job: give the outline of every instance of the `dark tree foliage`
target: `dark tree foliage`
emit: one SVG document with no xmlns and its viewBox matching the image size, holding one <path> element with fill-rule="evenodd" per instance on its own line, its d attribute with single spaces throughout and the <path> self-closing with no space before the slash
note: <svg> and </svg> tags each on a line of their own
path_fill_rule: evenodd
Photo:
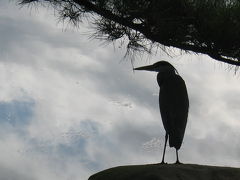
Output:
<svg viewBox="0 0 240 180">
<path fill-rule="evenodd" d="M 61 18 L 70 20 L 76 25 L 83 20 L 84 17 L 94 17 L 90 20 L 95 26 L 95 37 L 113 41 L 120 39 L 127 41 L 127 46 L 128 50 L 146 51 L 150 52 L 152 47 L 156 46 L 167 47 L 175 47 L 187 52 L 201 53 L 208 55 L 214 59 L 220 61 L 233 65 L 240 66 L 240 0 L 19 0 L 20 4 L 43 3 L 47 3 L 51 5 L 58 11 Z"/>
</svg>

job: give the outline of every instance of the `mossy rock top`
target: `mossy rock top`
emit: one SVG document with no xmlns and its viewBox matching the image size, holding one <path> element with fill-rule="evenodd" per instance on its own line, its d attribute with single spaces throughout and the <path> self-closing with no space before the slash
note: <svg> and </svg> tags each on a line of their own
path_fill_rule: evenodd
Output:
<svg viewBox="0 0 240 180">
<path fill-rule="evenodd" d="M 240 180 L 240 168 L 222 167 L 214 166 L 210 166 L 190 164 L 149 164 L 147 165 L 141 165 L 121 166 L 108 169 L 97 173 L 89 177 L 89 180 Z"/>
</svg>

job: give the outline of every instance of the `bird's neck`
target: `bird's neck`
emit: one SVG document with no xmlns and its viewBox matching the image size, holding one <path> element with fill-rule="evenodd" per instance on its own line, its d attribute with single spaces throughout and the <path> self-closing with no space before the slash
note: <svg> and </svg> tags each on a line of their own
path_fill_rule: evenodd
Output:
<svg viewBox="0 0 240 180">
<path fill-rule="evenodd" d="M 174 73 L 176 72 L 170 71 L 166 72 L 159 72 L 157 75 L 157 81 L 160 87 L 165 81 L 167 81 L 167 79 L 177 75 Z"/>
</svg>

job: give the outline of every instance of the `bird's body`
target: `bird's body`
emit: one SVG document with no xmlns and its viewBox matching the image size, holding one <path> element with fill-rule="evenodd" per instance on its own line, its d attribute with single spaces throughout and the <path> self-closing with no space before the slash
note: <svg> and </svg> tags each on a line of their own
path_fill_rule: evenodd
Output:
<svg viewBox="0 0 240 180">
<path fill-rule="evenodd" d="M 178 75 L 174 74 L 168 75 L 169 74 L 164 75 L 163 73 L 158 73 L 157 78 L 158 83 L 160 87 L 159 98 L 159 103 L 160 111 L 164 128 L 169 137 L 169 143 L 170 147 L 175 147 L 177 150 L 180 149 L 183 139 L 186 125 L 187 121 L 188 113 L 189 102 L 188 99 L 187 92 L 184 80 Z"/>
<path fill-rule="evenodd" d="M 184 135 L 187 122 L 189 105 L 189 101 L 188 97 L 187 90 L 184 80 L 178 74 L 176 69 L 169 63 L 165 61 L 160 61 L 152 65 L 138 68 L 135 68 L 135 70 L 143 70 L 154 71 L 158 72 L 157 77 L 157 81 L 160 87 L 159 98 L 159 103 L 160 111 L 164 128 L 166 132 L 164 149 L 163 154 L 162 163 L 164 163 L 164 158 L 165 154 L 166 144 L 169 137 L 169 143 L 170 147 L 174 147 L 176 150 L 177 159 L 176 163 L 179 163 L 178 156 L 178 151 L 181 147 Z"/>
</svg>

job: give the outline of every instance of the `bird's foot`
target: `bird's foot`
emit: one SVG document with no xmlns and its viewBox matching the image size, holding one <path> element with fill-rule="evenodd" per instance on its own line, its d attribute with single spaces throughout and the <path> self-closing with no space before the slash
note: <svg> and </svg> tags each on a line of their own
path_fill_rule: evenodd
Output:
<svg viewBox="0 0 240 180">
<path fill-rule="evenodd" d="M 177 164 L 184 164 L 182 163 L 178 160 L 174 163 Z"/>
<path fill-rule="evenodd" d="M 162 162 L 158 164 L 162 165 L 167 164 L 166 162 L 162 161 Z"/>
<path fill-rule="evenodd" d="M 160 163 L 154 164 L 157 165 L 166 165 L 167 163 L 163 161 Z"/>
</svg>

